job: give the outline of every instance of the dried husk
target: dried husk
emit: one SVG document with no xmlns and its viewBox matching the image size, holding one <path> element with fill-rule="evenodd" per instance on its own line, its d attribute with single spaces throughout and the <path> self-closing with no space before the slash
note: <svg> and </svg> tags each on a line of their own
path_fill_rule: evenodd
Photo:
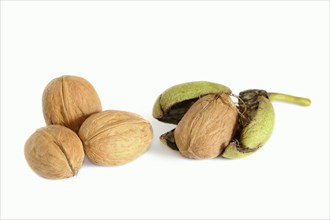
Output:
<svg viewBox="0 0 330 220">
<path fill-rule="evenodd" d="M 186 157 L 194 159 L 207 159 L 214 158 L 220 155 L 224 149 L 231 141 L 237 125 L 238 119 L 238 110 L 228 94 L 221 93 L 219 94 L 209 94 L 199 99 L 187 112 L 177 126 L 174 133 L 176 144 L 181 154 Z"/>
<path fill-rule="evenodd" d="M 152 128 L 149 122 L 136 114 L 122 111 L 109 110 L 94 114 L 87 119 L 82 125 L 79 132 L 79 136 L 83 142 L 85 152 L 89 159 L 94 163 L 99 165 L 108 166 L 121 165 L 129 162 L 135 159 L 144 153 L 150 146 L 152 139 Z"/>
<path fill-rule="evenodd" d="M 81 125 L 87 117 L 94 113 L 102 111 L 102 108 L 100 100 L 93 86 L 86 80 L 80 77 L 74 76 L 61 76 L 61 77 L 53 79 L 46 87 L 43 93 L 42 104 L 44 117 L 47 125 L 56 124 L 65 126 L 71 129 L 77 133 Z"/>
<path fill-rule="evenodd" d="M 57 125 L 50 125 L 37 130 L 30 136 L 25 145 L 25 157 L 30 167 L 39 175 L 45 178 L 54 179 L 61 179 L 71 177 L 76 175 L 84 160 L 83 144 L 75 132 L 65 127 Z"/>
</svg>

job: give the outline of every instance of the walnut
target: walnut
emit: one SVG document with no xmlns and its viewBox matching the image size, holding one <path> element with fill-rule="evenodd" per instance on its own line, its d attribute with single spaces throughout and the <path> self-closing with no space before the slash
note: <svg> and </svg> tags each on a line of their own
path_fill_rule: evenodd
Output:
<svg viewBox="0 0 330 220">
<path fill-rule="evenodd" d="M 62 125 L 71 129 L 77 133 L 81 125 L 87 117 L 94 113 L 102 111 L 101 103 L 97 93 L 92 85 L 86 80 L 80 77 L 74 76 L 61 76 L 61 77 L 53 79 L 46 87 L 43 93 L 42 102 L 43 112 L 45 120 L 47 125 L 55 124 Z"/>
<path fill-rule="evenodd" d="M 113 110 L 109 110 L 94 114 L 87 119 L 82 125 L 79 131 L 79 136 L 83 142 L 85 153 L 92 162 L 99 165 L 109 166 L 125 164 L 137 158 L 147 150 L 152 141 L 152 128 L 149 122 L 138 115 L 133 113 Z"/>
<path fill-rule="evenodd" d="M 189 158 L 200 159 L 208 159 L 218 157 L 228 145 L 232 139 L 238 120 L 238 110 L 227 93 L 220 93 L 218 94 L 210 94 L 203 97 L 196 101 L 186 113 L 178 124 L 174 132 L 176 143 L 182 155 Z"/>
<path fill-rule="evenodd" d="M 57 125 L 51 125 L 39 129 L 29 137 L 25 145 L 25 158 L 32 169 L 38 174 L 43 177 L 51 179 L 59 179 L 71 177 L 76 175 L 84 160 L 83 144 L 75 132 L 65 127 Z"/>
</svg>

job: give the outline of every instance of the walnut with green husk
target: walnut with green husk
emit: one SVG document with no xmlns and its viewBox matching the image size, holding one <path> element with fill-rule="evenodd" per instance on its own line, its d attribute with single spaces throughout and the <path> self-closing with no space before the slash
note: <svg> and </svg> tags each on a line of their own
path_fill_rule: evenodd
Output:
<svg viewBox="0 0 330 220">
<path fill-rule="evenodd" d="M 239 96 L 233 95 L 230 89 L 223 85 L 215 83 L 203 81 L 196 81 L 177 85 L 170 88 L 163 92 L 157 99 L 153 108 L 153 117 L 163 122 L 177 124 L 176 128 L 162 135 L 159 139 L 166 145 L 175 150 L 179 150 L 182 155 L 189 158 L 198 159 L 208 159 L 220 156 L 227 158 L 241 158 L 252 154 L 265 144 L 271 135 L 274 125 L 274 111 L 271 100 L 277 100 L 289 102 L 305 106 L 311 105 L 309 99 L 278 93 L 269 93 L 263 90 L 259 90 L 253 89 L 240 92 Z M 238 103 L 236 106 L 231 97 L 238 97 Z"/>
</svg>

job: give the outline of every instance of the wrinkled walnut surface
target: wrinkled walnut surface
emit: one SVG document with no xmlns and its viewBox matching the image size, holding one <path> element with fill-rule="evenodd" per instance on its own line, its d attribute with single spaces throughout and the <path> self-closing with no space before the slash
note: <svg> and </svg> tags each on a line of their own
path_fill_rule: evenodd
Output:
<svg viewBox="0 0 330 220">
<path fill-rule="evenodd" d="M 32 169 L 38 174 L 43 177 L 53 179 L 58 179 L 67 178 L 76 175 L 84 160 L 84 152 L 82 143 L 76 133 L 65 127 L 57 125 L 50 125 L 37 130 L 30 136 L 25 145 L 25 158 Z"/>
<path fill-rule="evenodd" d="M 108 110 L 94 114 L 87 119 L 82 125 L 79 132 L 79 136 L 83 142 L 85 151 L 88 157 L 93 163 L 106 166 L 119 165 L 127 163 L 137 158 L 147 150 L 152 140 L 152 128 L 150 123 L 137 114 L 122 111 Z"/>
<path fill-rule="evenodd" d="M 102 109 L 100 100 L 93 86 L 86 80 L 80 77 L 74 76 L 61 76 L 61 77 L 53 79 L 46 87 L 43 92 L 42 103 L 44 117 L 47 125 L 55 124 L 62 125 L 71 129 L 77 133 L 81 125 L 85 120 L 88 117 L 92 114 L 101 111 Z"/>
</svg>

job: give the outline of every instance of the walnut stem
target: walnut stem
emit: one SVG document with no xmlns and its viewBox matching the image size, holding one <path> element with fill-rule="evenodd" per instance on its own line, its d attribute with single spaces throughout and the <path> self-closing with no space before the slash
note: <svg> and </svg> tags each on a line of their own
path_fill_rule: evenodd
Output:
<svg viewBox="0 0 330 220">
<path fill-rule="evenodd" d="M 273 101 L 275 100 L 278 101 L 282 101 L 291 103 L 303 106 L 309 106 L 311 104 L 311 100 L 307 98 L 299 97 L 285 94 L 279 93 L 268 93 L 269 99 Z"/>
</svg>

